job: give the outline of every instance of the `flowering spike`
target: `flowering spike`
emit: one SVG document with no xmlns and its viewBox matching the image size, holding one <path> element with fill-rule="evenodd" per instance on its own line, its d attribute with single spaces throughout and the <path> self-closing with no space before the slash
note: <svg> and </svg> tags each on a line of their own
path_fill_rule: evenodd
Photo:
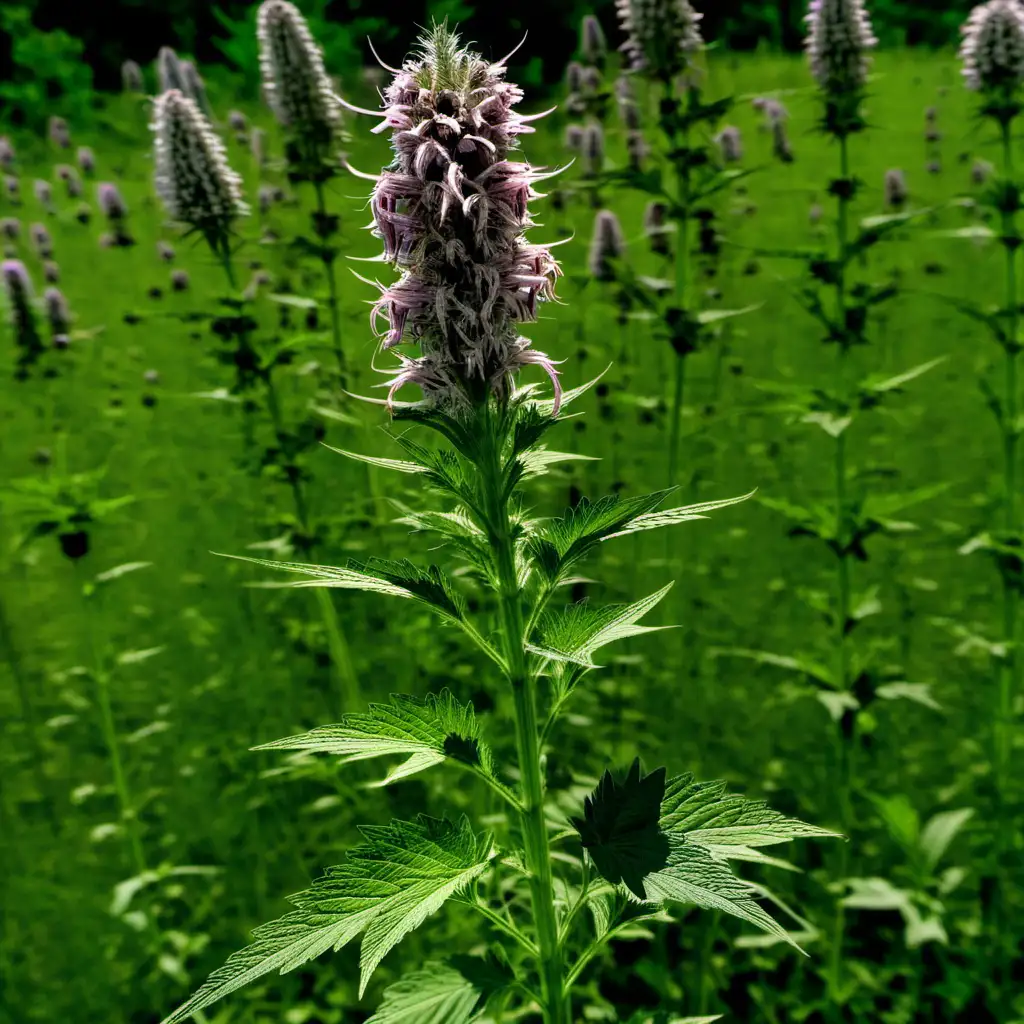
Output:
<svg viewBox="0 0 1024 1024">
<path fill-rule="evenodd" d="M 605 34 L 597 17 L 592 14 L 587 14 L 582 19 L 580 32 L 581 40 L 581 52 L 585 60 L 592 65 L 600 65 L 605 60 L 607 53 L 607 44 Z"/>
<path fill-rule="evenodd" d="M 589 255 L 588 266 L 593 277 L 598 281 L 607 282 L 615 279 L 615 271 L 613 261 L 621 258 L 625 252 L 625 242 L 620 222 L 615 214 L 608 210 L 601 210 L 596 214 L 592 239 Z"/>
<path fill-rule="evenodd" d="M 83 174 L 92 175 L 95 171 L 95 158 L 92 149 L 86 146 L 78 147 L 76 156 L 78 164 Z"/>
<path fill-rule="evenodd" d="M 827 95 L 835 97 L 862 91 L 866 83 L 870 62 L 868 51 L 877 45 L 863 0 L 811 0 L 809 10 L 804 20 L 808 28 L 806 47 L 812 75 L 819 86 Z"/>
<path fill-rule="evenodd" d="M 48 135 L 51 142 L 55 145 L 62 149 L 66 149 L 70 147 L 71 143 L 69 129 L 67 123 L 63 118 L 55 116 L 51 116 L 48 123 Z"/>
<path fill-rule="evenodd" d="M 191 99 L 206 117 L 211 117 L 211 110 L 207 96 L 204 82 L 196 66 L 192 61 L 185 60 L 180 62 L 180 70 L 184 88 L 181 90 L 185 96 Z"/>
<path fill-rule="evenodd" d="M 17 241 L 21 233 L 21 223 L 17 218 L 11 217 L 0 219 L 0 237 L 10 241 Z"/>
<path fill-rule="evenodd" d="M 40 257 L 45 259 L 52 256 L 52 240 L 48 231 L 44 225 L 40 223 L 34 223 L 30 225 L 29 232 L 32 243 Z"/>
<path fill-rule="evenodd" d="M 33 184 L 33 190 L 36 198 L 39 203 L 48 210 L 52 212 L 52 203 L 53 195 L 50 183 L 42 179 L 36 179 Z"/>
<path fill-rule="evenodd" d="M 578 93 L 582 91 L 583 85 L 583 65 L 574 59 L 567 64 L 565 74 L 565 82 L 566 88 L 569 93 Z"/>
<path fill-rule="evenodd" d="M 70 312 L 64 295 L 57 287 L 51 286 L 46 289 L 43 295 L 43 305 L 52 335 L 55 337 L 66 334 L 70 326 Z"/>
<path fill-rule="evenodd" d="M 738 127 L 731 125 L 726 125 L 715 137 L 723 163 L 733 163 L 742 160 L 743 154 L 742 134 Z"/>
<path fill-rule="evenodd" d="M 240 132 L 245 132 L 248 126 L 248 122 L 244 113 L 236 110 L 231 110 L 228 115 L 228 125 L 233 131 Z"/>
<path fill-rule="evenodd" d="M 122 64 L 121 73 L 123 91 L 130 93 L 142 93 L 144 88 L 142 70 L 138 63 L 132 60 L 126 60 Z"/>
<path fill-rule="evenodd" d="M 584 159 L 585 171 L 588 175 L 598 175 L 603 168 L 605 152 L 604 132 L 600 123 L 595 121 L 585 127 L 582 142 L 582 154 Z"/>
<path fill-rule="evenodd" d="M 15 151 L 9 139 L 5 136 L 0 136 L 0 170 L 9 171 L 13 168 L 15 161 Z"/>
<path fill-rule="evenodd" d="M 783 163 L 791 163 L 795 160 L 786 125 L 785 120 L 775 120 L 771 125 L 773 152 L 776 158 Z"/>
<path fill-rule="evenodd" d="M 189 276 L 187 271 L 183 269 L 174 269 L 171 274 L 171 286 L 173 291 L 178 292 L 182 292 L 188 290 L 190 282 Z"/>
<path fill-rule="evenodd" d="M 58 264 L 51 260 L 44 261 L 44 278 L 47 284 L 57 284 L 60 279 L 60 269 Z"/>
<path fill-rule="evenodd" d="M 962 42 L 959 55 L 963 63 L 963 74 L 968 89 L 979 91 L 1014 90 L 1024 82 L 1024 10 L 1018 0 L 991 0 L 975 7 L 961 30 Z"/>
<path fill-rule="evenodd" d="M 9 320 L 14 330 L 16 344 L 20 350 L 17 375 L 21 380 L 28 375 L 28 369 L 39 357 L 43 349 L 37 330 L 35 316 L 31 303 L 33 292 L 32 284 L 27 270 L 20 260 L 9 259 L 0 263 L 0 277 L 7 300 Z"/>
<path fill-rule="evenodd" d="M 257 14 L 257 31 L 265 95 L 277 119 L 289 132 L 294 154 L 306 173 L 322 179 L 335 171 L 341 133 L 341 113 L 340 106 L 325 70 L 321 52 L 298 9 L 287 0 L 264 0 Z"/>
<path fill-rule="evenodd" d="M 628 38 L 622 47 L 633 69 L 667 81 L 689 68 L 694 57 L 704 46 L 698 25 L 703 15 L 696 12 L 687 0 L 615 0 L 621 27 Z"/>
<path fill-rule="evenodd" d="M 228 165 L 223 145 L 210 128 L 195 102 L 175 89 L 159 97 L 155 105 L 153 127 L 155 142 L 155 177 L 156 189 L 170 216 L 202 234 L 214 251 L 223 252 L 235 218 L 248 212 L 241 195 L 241 179 Z"/>
<path fill-rule="evenodd" d="M 643 133 L 638 130 L 627 132 L 626 143 L 626 148 L 630 166 L 635 171 L 641 171 L 650 153 L 650 148 Z"/>
<path fill-rule="evenodd" d="M 159 50 L 157 58 L 157 74 L 160 93 L 168 92 L 175 89 L 187 94 L 187 87 L 182 70 L 181 62 L 176 53 L 171 47 L 164 46 Z"/>
<path fill-rule="evenodd" d="M 4 180 L 5 191 L 9 199 L 13 202 L 17 202 L 20 196 L 20 180 L 16 177 L 12 175 L 7 175 Z"/>
<path fill-rule="evenodd" d="M 886 170 L 884 177 L 884 192 L 886 205 L 894 209 L 901 209 L 905 204 L 909 195 L 904 172 L 897 168 Z"/>
<path fill-rule="evenodd" d="M 644 213 L 643 225 L 645 234 L 649 241 L 652 252 L 660 256 L 667 256 L 671 255 L 670 229 L 667 223 L 667 208 L 664 202 L 653 200 L 647 204 Z"/>
<path fill-rule="evenodd" d="M 553 380 L 556 411 L 561 393 L 553 360 L 534 350 L 518 331 L 518 323 L 536 320 L 538 301 L 553 298 L 553 283 L 560 270 L 547 247 L 527 242 L 524 232 L 533 225 L 528 211 L 538 173 L 527 165 L 507 159 L 519 135 L 530 129 L 514 108 L 523 93 L 505 79 L 505 66 L 489 62 L 462 46 L 457 35 L 441 24 L 425 35 L 385 92 L 384 126 L 391 130 L 395 160 L 379 177 L 371 198 L 376 233 L 384 243 L 384 258 L 403 272 L 398 282 L 383 290 L 372 311 L 372 322 L 387 322 L 380 335 L 386 349 L 408 340 L 420 343 L 419 357 L 400 356 L 389 389 L 389 404 L 403 384 L 418 384 L 428 402 L 455 412 L 491 393 L 508 394 L 509 378 L 523 366 L 540 365 Z"/>
</svg>

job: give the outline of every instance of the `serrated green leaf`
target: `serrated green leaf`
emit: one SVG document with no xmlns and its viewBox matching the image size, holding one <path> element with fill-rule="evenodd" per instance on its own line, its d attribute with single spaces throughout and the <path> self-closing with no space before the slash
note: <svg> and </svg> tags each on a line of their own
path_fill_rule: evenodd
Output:
<svg viewBox="0 0 1024 1024">
<path fill-rule="evenodd" d="M 423 817 L 414 822 L 393 821 L 390 825 L 361 828 L 366 842 L 350 851 L 344 864 L 331 869 L 308 890 L 289 898 L 297 908 L 280 919 L 255 929 L 253 944 L 231 956 L 185 1004 L 165 1019 L 164 1024 L 176 1024 L 265 974 L 293 970 L 331 949 L 337 951 L 362 934 L 360 997 L 372 973 L 386 954 L 406 935 L 485 870 L 493 853 L 490 835 L 476 836 L 465 817 L 456 823 Z"/>
<path fill-rule="evenodd" d="M 699 503 L 693 505 L 652 512 L 640 515 L 616 532 L 605 535 L 601 540 L 608 540 L 618 537 L 648 530 L 671 526 L 684 522 L 707 518 L 704 513 L 727 507 L 749 499 L 757 491 L 752 491 L 742 496 Z"/>
<path fill-rule="evenodd" d="M 100 573 L 95 576 L 94 580 L 98 583 L 108 582 L 133 572 L 152 566 L 153 563 L 146 561 L 137 561 L 122 564 Z"/>
<path fill-rule="evenodd" d="M 264 559 L 246 556 L 224 554 L 223 556 L 271 568 L 303 575 L 308 578 L 292 583 L 262 583 L 258 586 L 319 587 L 363 590 L 405 598 L 414 598 L 430 606 L 447 618 L 460 622 L 464 619 L 464 601 L 446 574 L 435 565 L 422 570 L 407 560 L 399 561 L 372 559 L 365 562 L 353 561 L 345 568 Z"/>
<path fill-rule="evenodd" d="M 412 462 L 401 460 L 375 457 L 338 448 L 325 444 L 323 446 L 336 453 L 351 459 L 385 469 L 392 470 L 408 474 L 418 474 L 428 472 L 428 467 Z"/>
<path fill-rule="evenodd" d="M 472 703 L 462 704 L 446 689 L 437 695 L 430 695 L 424 700 L 411 696 L 393 695 L 388 703 L 371 704 L 368 711 L 345 716 L 341 723 L 319 727 L 309 732 L 260 745 L 257 750 L 294 750 L 338 756 L 346 763 L 379 757 L 407 756 L 407 760 L 391 771 L 378 785 L 386 785 L 451 759 L 478 769 L 494 779 L 496 774 L 492 752 L 487 744 L 480 739 L 480 728 Z"/>
<path fill-rule="evenodd" d="M 668 781 L 662 806 L 660 826 L 667 834 L 685 838 L 687 842 L 709 847 L 728 846 L 762 847 L 800 838 L 840 838 L 839 834 L 787 816 L 767 806 L 766 802 L 727 793 L 725 781 L 698 783 L 689 772 Z"/>
<path fill-rule="evenodd" d="M 645 884 L 648 876 L 665 866 L 669 853 L 668 839 L 657 827 L 666 783 L 666 768 L 644 775 L 636 758 L 621 783 L 610 771 L 605 771 L 594 792 L 584 800 L 584 818 L 571 818 L 582 843 L 603 878 L 614 885 L 623 884 L 638 900 L 648 899 Z"/>
<path fill-rule="evenodd" d="M 365 1024 L 470 1024 L 484 1007 L 489 997 L 507 985 L 509 978 L 494 962 L 472 957 L 457 957 L 445 963 L 428 963 L 421 969 L 404 976 L 385 990 L 381 1006 Z"/>
<path fill-rule="evenodd" d="M 597 667 L 592 659 L 598 649 L 615 641 L 672 627 L 648 627 L 638 625 L 639 620 L 661 601 L 671 588 L 670 584 L 660 590 L 630 605 L 617 605 L 595 608 L 581 602 L 545 616 L 538 628 L 538 642 L 527 646 L 531 652 L 553 660 L 568 661 L 586 667 Z"/>
<path fill-rule="evenodd" d="M 898 390 L 905 384 L 919 377 L 945 361 L 946 357 L 943 356 L 914 367 L 902 373 L 886 378 L 879 379 L 875 378 L 864 381 L 861 386 L 866 391 L 876 394 L 882 394 Z"/>
<path fill-rule="evenodd" d="M 747 314 L 755 311 L 761 308 L 764 303 L 757 303 L 742 308 L 732 309 L 701 310 L 696 315 L 697 321 L 702 325 L 706 325 Z"/>
</svg>

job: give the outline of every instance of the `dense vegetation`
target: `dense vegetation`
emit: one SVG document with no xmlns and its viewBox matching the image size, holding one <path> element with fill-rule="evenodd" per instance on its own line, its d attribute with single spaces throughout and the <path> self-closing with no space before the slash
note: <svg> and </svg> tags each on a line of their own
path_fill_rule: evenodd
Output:
<svg viewBox="0 0 1024 1024">
<path fill-rule="evenodd" d="M 603 651 L 556 732 L 546 759 L 547 815 L 564 832 L 606 770 L 641 762 L 710 780 L 848 839 L 746 851 L 741 872 L 786 932 L 758 931 L 725 912 L 651 913 L 618 933 L 577 988 L 573 1020 L 666 1021 L 710 1013 L 734 1020 L 1012 1021 L 1022 1017 L 1020 719 L 1015 610 L 1021 575 L 1015 531 L 1018 317 L 1014 114 L 982 120 L 951 52 L 884 51 L 876 57 L 856 131 L 827 133 L 803 58 L 710 52 L 700 106 L 671 123 L 653 85 L 633 87 L 647 145 L 689 155 L 693 177 L 678 181 L 620 125 L 616 59 L 525 141 L 531 164 L 573 167 L 543 185 L 531 239 L 561 240 L 559 297 L 527 331 L 572 390 L 603 374 L 544 439 L 576 459 L 545 463 L 526 489 L 530 517 L 558 516 L 586 495 L 638 496 L 672 486 L 668 507 L 758 492 L 708 519 L 605 544 L 568 587 L 573 603 L 629 603 L 675 582 L 643 624 L 672 628 Z M 352 395 L 383 394 L 367 311 L 377 277 L 380 240 L 365 232 L 367 181 L 302 172 L 271 114 L 225 87 L 210 88 L 209 107 L 253 211 L 237 221 L 232 256 L 172 226 L 153 191 L 149 101 L 135 93 L 105 98 L 90 129 L 5 130 L 14 152 L 0 204 L 6 256 L 23 260 L 41 297 L 47 273 L 66 298 L 71 323 L 61 323 L 52 295 L 26 314 L 8 294 L 9 342 L 0 347 L 0 1021 L 159 1021 L 314 879 L 361 840 L 356 826 L 429 813 L 500 832 L 507 818 L 500 791 L 447 767 L 379 788 L 380 767 L 250 748 L 310 729 L 397 694 L 471 702 L 498 760 L 514 761 L 511 703 L 486 655 L 424 602 L 342 591 L 248 587 L 275 575 L 209 552 L 339 566 L 377 556 L 445 564 L 417 515 L 446 507 L 418 476 L 346 458 L 320 444 L 381 459 L 407 458 L 393 440 L 406 426 Z M 457 902 L 408 935 L 361 993 L 355 946 L 278 978 L 274 973 L 196 1015 L 208 1021 L 366 1021 L 398 978 L 453 953 L 496 953 L 500 931 Z M 375 175 L 392 155 L 355 115 L 346 123 L 349 166 Z M 495 608 L 463 566 L 445 596 L 485 619 Z M 668 188 L 690 189 L 667 233 L 652 232 L 647 203 Z M 588 254 L 598 209 L 615 213 L 607 240 Z M 499 1002 L 481 1020 L 540 1019 Z M 496 872 L 483 875 L 488 899 L 513 899 Z M 346 93 L 355 105 L 378 106 L 366 81 Z M 58 171 L 89 146 L 81 170 Z M 397 65 L 408 38 L 381 55 Z M 562 862 L 580 861 L 574 835 Z"/>
</svg>

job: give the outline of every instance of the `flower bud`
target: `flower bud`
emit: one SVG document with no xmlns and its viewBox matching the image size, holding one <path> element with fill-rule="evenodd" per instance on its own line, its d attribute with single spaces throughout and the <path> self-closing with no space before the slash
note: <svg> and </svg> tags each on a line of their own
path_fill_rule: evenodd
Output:
<svg viewBox="0 0 1024 1024">
<path fill-rule="evenodd" d="M 187 86 L 182 71 L 181 62 L 176 53 L 171 47 L 164 46 L 159 50 L 157 58 L 157 75 L 160 94 L 173 90 L 177 90 L 187 95 Z"/>
<path fill-rule="evenodd" d="M 194 102 L 199 109 L 206 117 L 210 117 L 211 113 L 204 82 L 195 65 L 192 61 L 185 60 L 180 62 L 180 69 L 182 80 L 184 84 L 183 94 Z"/>
<path fill-rule="evenodd" d="M 17 218 L 11 217 L 0 219 L 0 237 L 10 241 L 16 241 L 20 238 L 21 232 L 21 223 Z"/>
<path fill-rule="evenodd" d="M 189 289 L 190 279 L 187 271 L 183 269 L 174 269 L 171 274 L 171 286 L 173 291 L 178 292 L 182 292 Z"/>
<path fill-rule="evenodd" d="M 903 170 L 894 168 L 886 171 L 884 177 L 884 193 L 886 206 L 897 210 L 902 208 L 908 200 L 908 190 Z"/>
<path fill-rule="evenodd" d="M 588 14 L 583 17 L 581 24 L 581 40 L 580 51 L 587 62 L 593 65 L 598 65 L 604 62 L 607 55 L 607 44 L 604 32 L 597 18 L 592 14 Z"/>
<path fill-rule="evenodd" d="M 729 125 L 724 127 L 715 137 L 715 141 L 718 145 L 722 161 L 726 163 L 733 163 L 742 160 L 743 154 L 742 136 L 739 127 Z"/>
<path fill-rule="evenodd" d="M 643 227 L 650 244 L 651 251 L 660 256 L 669 256 L 671 251 L 670 227 L 667 223 L 667 206 L 661 201 L 653 200 L 647 204 L 644 213 Z"/>
<path fill-rule="evenodd" d="M 247 129 L 248 125 L 247 119 L 244 113 L 236 110 L 231 110 L 228 115 L 228 125 L 234 131 L 239 132 L 243 132 Z"/>
<path fill-rule="evenodd" d="M 95 172 L 95 159 L 92 149 L 88 147 L 83 146 L 78 148 L 76 156 L 79 167 L 84 175 L 90 176 Z"/>
<path fill-rule="evenodd" d="M 171 263 L 175 258 L 175 251 L 172 245 L 162 240 L 158 240 L 156 247 L 159 258 L 164 262 Z"/>
<path fill-rule="evenodd" d="M 144 89 L 142 72 L 140 66 L 134 61 L 130 60 L 126 60 L 122 64 L 121 73 L 123 91 L 130 93 L 142 93 Z"/>
<path fill-rule="evenodd" d="M 70 135 L 67 123 L 64 119 L 56 116 L 51 116 L 48 123 L 48 133 L 50 141 L 60 148 L 65 149 L 69 148 L 71 144 Z"/>
<path fill-rule="evenodd" d="M 40 223 L 34 223 L 30 226 L 29 233 L 32 243 L 40 257 L 46 259 L 52 256 L 53 249 L 51 236 L 45 226 Z"/>
<path fill-rule="evenodd" d="M 625 242 L 620 222 L 615 214 L 608 210 L 601 210 L 596 214 L 592 239 L 589 254 L 588 267 L 592 276 L 598 281 L 609 282 L 615 279 L 614 260 L 621 259 L 625 252 Z"/>
<path fill-rule="evenodd" d="M 47 284 L 57 284 L 60 280 L 60 269 L 58 264 L 51 260 L 44 261 L 44 279 Z"/>
<path fill-rule="evenodd" d="M 70 327 L 70 314 L 66 300 L 63 294 L 57 287 L 51 286 L 46 289 L 43 296 L 43 305 L 51 333 L 55 337 L 67 334 Z"/>
<path fill-rule="evenodd" d="M 7 136 L 0 136 L 0 170 L 9 171 L 13 168 L 15 161 L 15 151 Z"/>
<path fill-rule="evenodd" d="M 52 199 L 53 201 L 52 187 L 49 182 L 41 179 L 36 179 L 33 184 L 33 191 L 38 202 L 50 212 L 52 212 Z"/>
</svg>

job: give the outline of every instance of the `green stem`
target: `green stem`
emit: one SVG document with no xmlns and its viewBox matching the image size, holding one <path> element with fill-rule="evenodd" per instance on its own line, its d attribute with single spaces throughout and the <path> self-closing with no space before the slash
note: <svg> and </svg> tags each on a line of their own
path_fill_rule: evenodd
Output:
<svg viewBox="0 0 1024 1024">
<path fill-rule="evenodd" d="M 490 527 L 490 542 L 496 565 L 502 642 L 515 708 L 515 734 L 522 793 L 521 824 L 537 940 L 544 1007 L 544 1024 L 571 1024 L 571 1013 L 558 934 L 551 858 L 544 806 L 544 783 L 540 752 L 535 679 L 529 669 L 525 648 L 525 618 L 507 497 L 503 493 L 502 438 L 492 420 L 490 405 L 484 410 L 487 448 L 479 466 Z"/>
<path fill-rule="evenodd" d="M 691 196 L 690 166 L 689 162 L 690 130 L 688 124 L 684 126 L 680 143 L 681 157 L 677 157 L 676 173 L 677 177 L 677 237 L 675 251 L 675 280 L 674 303 L 680 319 L 680 329 L 689 330 L 684 325 L 688 320 L 687 307 L 690 272 L 690 251 L 689 228 Z M 686 356 L 677 352 L 669 454 L 669 482 L 674 485 L 678 463 L 681 438 Z M 666 83 L 666 98 L 671 101 L 674 97 L 673 83 Z M 692 101 L 693 92 L 688 90 L 688 101 Z M 673 137 L 670 141 L 674 149 L 676 141 Z"/>
<path fill-rule="evenodd" d="M 669 484 L 674 485 L 675 483 L 681 436 L 683 405 L 687 358 L 683 356 L 677 355 L 675 361 L 675 378 L 672 411 L 668 475 Z"/>
<path fill-rule="evenodd" d="M 837 600 L 835 622 L 835 685 L 837 690 L 845 692 L 849 683 L 849 657 L 847 637 L 851 598 L 850 570 L 846 531 L 846 429 L 836 437 L 834 452 L 835 530 L 837 549 Z M 849 218 L 849 199 L 843 187 L 838 197 L 837 224 L 836 315 L 839 348 L 836 366 L 836 382 L 837 398 L 844 403 L 846 392 L 845 369 L 848 342 L 846 331 L 846 270 L 848 258 Z M 840 767 L 839 800 L 843 829 L 848 834 L 852 825 L 852 760 L 855 735 L 845 744 L 841 733 L 838 738 Z M 832 937 L 829 988 L 833 1002 L 837 1001 L 842 979 L 842 960 L 845 926 L 845 907 L 837 901 Z M 848 139 L 845 134 L 840 136 L 840 178 L 845 183 L 850 181 Z M 848 844 L 842 843 L 840 851 L 840 877 L 845 878 L 848 871 Z"/>
<path fill-rule="evenodd" d="M 334 261 L 334 257 L 328 254 L 324 245 L 325 239 L 318 233 L 320 253 L 328 286 L 329 298 L 328 302 L 331 318 L 333 346 L 343 387 L 346 375 L 346 363 L 341 341 L 340 317 Z M 322 226 L 327 215 L 325 196 L 322 182 L 316 181 L 314 185 L 317 202 L 318 223 Z"/>
<path fill-rule="evenodd" d="M 341 696 L 341 711 L 350 711 L 357 707 L 360 700 L 360 689 L 351 654 L 351 650 L 338 618 L 330 592 L 326 588 L 316 587 L 314 591 L 326 633 L 330 654 Z M 289 466 L 286 471 L 300 528 L 305 536 L 310 536 L 310 522 L 306 498 L 296 471 Z M 278 445 L 283 448 L 286 436 L 279 402 L 271 371 L 264 375 L 268 405 Z"/>
<path fill-rule="evenodd" d="M 134 867 L 137 874 L 142 874 L 147 868 L 139 828 L 139 824 L 127 781 L 113 711 L 109 686 L 109 675 L 105 669 L 93 604 L 99 598 L 95 593 L 89 594 L 82 590 L 95 687 L 101 727 L 110 763 L 120 811 L 120 817 L 128 835 Z"/>
</svg>

